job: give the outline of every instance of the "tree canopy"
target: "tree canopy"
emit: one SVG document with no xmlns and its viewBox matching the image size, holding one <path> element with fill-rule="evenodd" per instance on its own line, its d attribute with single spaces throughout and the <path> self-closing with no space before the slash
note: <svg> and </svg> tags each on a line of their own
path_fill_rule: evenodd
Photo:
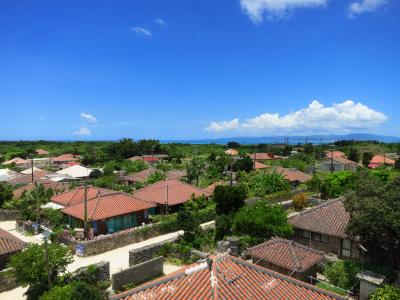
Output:
<svg viewBox="0 0 400 300">
<path fill-rule="evenodd" d="M 220 185 L 220 186 L 215 187 L 214 194 L 214 200 L 216 203 L 216 211 L 217 215 L 224 214 L 230 214 L 231 212 L 235 212 L 241 208 L 244 204 L 244 200 L 246 199 L 246 193 L 244 188 L 240 186 L 224 186 Z"/>
</svg>

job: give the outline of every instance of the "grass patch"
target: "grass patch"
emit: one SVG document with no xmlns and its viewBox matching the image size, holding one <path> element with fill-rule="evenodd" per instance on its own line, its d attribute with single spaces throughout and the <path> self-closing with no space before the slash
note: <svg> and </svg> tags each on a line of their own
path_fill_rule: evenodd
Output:
<svg viewBox="0 0 400 300">
<path fill-rule="evenodd" d="M 320 282 L 315 285 L 315 286 L 328 291 L 333 292 L 342 296 L 346 296 L 347 294 L 347 292 L 337 287 L 335 287 L 324 282 Z"/>
</svg>

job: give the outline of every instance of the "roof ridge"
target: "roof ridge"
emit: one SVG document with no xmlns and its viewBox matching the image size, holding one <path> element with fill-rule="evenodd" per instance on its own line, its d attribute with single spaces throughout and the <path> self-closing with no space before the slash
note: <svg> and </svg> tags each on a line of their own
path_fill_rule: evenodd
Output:
<svg viewBox="0 0 400 300">
<path fill-rule="evenodd" d="M 289 219 L 293 219 L 299 216 L 308 214 L 309 213 L 322 208 L 336 202 L 340 201 L 344 200 L 343 199 L 339 197 L 340 198 L 330 199 L 320 204 L 309 209 L 304 210 L 297 213 L 287 218 Z"/>
<path fill-rule="evenodd" d="M 287 243 L 289 247 L 289 251 L 291 252 L 293 260 L 296 266 L 296 270 L 298 271 L 302 270 L 302 267 L 300 262 L 297 256 L 293 246 L 293 241 L 287 240 L 286 244 Z"/>
</svg>

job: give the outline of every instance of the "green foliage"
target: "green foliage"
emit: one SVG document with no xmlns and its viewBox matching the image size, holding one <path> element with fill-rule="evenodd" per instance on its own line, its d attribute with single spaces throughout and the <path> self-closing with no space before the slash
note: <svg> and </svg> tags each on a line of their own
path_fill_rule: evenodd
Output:
<svg viewBox="0 0 400 300">
<path fill-rule="evenodd" d="M 195 178 L 198 186 L 200 176 L 204 171 L 205 166 L 205 162 L 202 158 L 198 157 L 194 157 L 186 166 L 188 182 L 191 184 Z"/>
<path fill-rule="evenodd" d="M 245 189 L 241 186 L 226 186 L 220 185 L 215 187 L 214 194 L 214 200 L 216 204 L 216 211 L 217 215 L 224 214 L 229 214 L 236 211 L 241 208 L 244 204 L 244 200 L 246 199 L 246 194 Z"/>
<path fill-rule="evenodd" d="M 293 199 L 293 205 L 296 211 L 300 211 L 304 209 L 304 208 L 308 206 L 309 201 L 308 200 L 308 196 L 304 193 L 301 193 L 294 195 L 292 201 Z"/>
<path fill-rule="evenodd" d="M 298 153 L 296 154 L 291 156 L 285 159 L 273 162 L 274 165 L 278 165 L 282 166 L 286 168 L 293 168 L 297 169 L 301 171 L 306 171 L 307 167 L 307 166 L 314 165 L 314 159 L 313 155 L 304 153 Z"/>
<path fill-rule="evenodd" d="M 304 144 L 303 148 L 305 149 L 303 150 L 305 154 L 313 154 L 314 150 L 314 148 L 313 144 L 309 143 L 305 143 L 307 144 Z"/>
<path fill-rule="evenodd" d="M 281 191 L 286 191 L 291 189 L 289 181 L 284 178 L 280 173 L 276 172 L 269 172 L 257 171 L 249 174 L 245 174 L 242 178 L 241 182 L 247 186 L 247 189 L 250 196 L 259 197 L 264 197 L 271 194 Z"/>
<path fill-rule="evenodd" d="M 318 282 L 315 286 L 328 291 L 333 292 L 339 295 L 346 296 L 348 293 L 343 290 L 344 289 L 338 288 L 336 287 L 323 282 Z"/>
<path fill-rule="evenodd" d="M 400 170 L 400 158 L 399 158 L 395 161 L 394 168 L 394 169 L 399 170 Z"/>
<path fill-rule="evenodd" d="M 232 232 L 232 223 L 234 215 L 234 213 L 230 213 L 232 214 L 218 214 L 215 219 L 216 225 L 215 239 L 218 240 L 216 241 L 221 240 L 226 236 L 230 235 Z"/>
<path fill-rule="evenodd" d="M 161 153 L 161 146 L 159 141 L 155 140 L 140 140 L 137 142 L 135 142 L 131 139 L 124 138 L 119 141 L 120 142 L 109 144 L 105 150 L 106 153 L 109 158 L 114 159 L 120 160 L 144 154 L 157 153 Z"/>
<path fill-rule="evenodd" d="M 50 291 L 46 292 L 39 300 L 80 300 L 84 299 L 97 300 L 104 300 L 105 298 L 101 291 L 97 288 L 85 282 L 78 281 L 62 286 L 57 286 L 53 287 Z"/>
<path fill-rule="evenodd" d="M 253 160 L 248 156 L 244 156 L 236 161 L 233 166 L 234 171 L 239 171 L 250 172 L 253 168 Z"/>
<path fill-rule="evenodd" d="M 58 210 L 50 208 L 46 208 L 41 210 L 41 218 L 49 222 L 49 225 L 53 227 L 58 227 L 64 225 L 64 220 L 65 222 L 64 215 L 61 210 Z"/>
<path fill-rule="evenodd" d="M 349 150 L 349 152 L 347 156 L 349 160 L 356 162 L 359 162 L 360 158 L 360 156 L 359 151 L 355 148 L 351 147 Z"/>
<path fill-rule="evenodd" d="M 321 197 L 324 199 L 336 198 L 342 195 L 347 191 L 354 185 L 355 177 L 353 173 L 346 171 L 342 171 L 333 173 L 327 175 L 321 183 L 320 186 Z"/>
<path fill-rule="evenodd" d="M 0 182 L 0 208 L 6 202 L 11 201 L 13 197 L 12 186 L 7 183 L 3 182 Z"/>
<path fill-rule="evenodd" d="M 400 288 L 396 287 L 392 285 L 385 285 L 385 286 L 374 291 L 369 297 L 370 300 L 396 300 L 400 299 Z"/>
<path fill-rule="evenodd" d="M 47 278 L 48 274 L 46 264 L 45 247 L 44 245 L 30 244 L 24 251 L 14 254 L 11 258 L 8 266 L 12 268 L 13 274 L 18 282 L 24 286 L 30 285 L 27 293 L 28 299 L 36 299 L 48 289 L 47 282 Z M 67 265 L 73 261 L 71 254 L 67 248 L 55 243 L 53 243 L 48 245 L 48 254 L 50 277 L 53 283 L 59 274 L 65 272 Z"/>
<path fill-rule="evenodd" d="M 156 171 L 153 173 L 147 178 L 146 183 L 148 184 L 152 184 L 165 179 L 166 177 L 167 176 L 163 173 L 159 171 Z"/>
<path fill-rule="evenodd" d="M 364 246 L 369 250 L 368 254 L 376 261 L 380 261 L 384 258 L 385 262 L 394 266 L 399 264 L 398 258 L 398 254 L 400 250 L 400 184 L 400 177 L 388 183 L 384 183 L 375 176 L 368 173 L 359 174 L 362 180 L 358 180 L 355 185 L 354 190 L 347 195 L 344 202 L 344 206 L 349 213 L 351 217 L 347 227 L 347 233 L 352 236 L 359 236 Z"/>
<path fill-rule="evenodd" d="M 261 200 L 250 206 L 244 206 L 237 212 L 234 218 L 232 228 L 234 233 L 243 234 L 262 239 L 266 239 L 276 235 L 285 237 L 294 233 L 292 227 L 288 222 L 285 210 L 280 205 L 269 205 L 267 201 Z"/>
<path fill-rule="evenodd" d="M 94 179 L 100 178 L 103 175 L 101 171 L 97 169 L 95 169 L 89 174 L 89 178 Z"/>
<path fill-rule="evenodd" d="M 369 167 L 368 166 L 370 163 L 373 157 L 373 154 L 370 152 L 364 152 L 362 156 L 362 163 L 365 167 Z"/>
<path fill-rule="evenodd" d="M 357 287 L 360 281 L 356 277 L 356 273 L 360 272 L 361 268 L 359 264 L 353 261 L 349 261 L 339 260 L 339 261 L 327 265 L 324 271 L 324 274 L 328 279 L 330 283 L 343 289 L 348 290 L 352 289 L 353 287 Z"/>
</svg>

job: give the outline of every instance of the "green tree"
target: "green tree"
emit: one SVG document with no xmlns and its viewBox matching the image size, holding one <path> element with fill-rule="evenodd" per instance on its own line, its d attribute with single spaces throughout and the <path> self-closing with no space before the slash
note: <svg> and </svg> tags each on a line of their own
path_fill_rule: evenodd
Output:
<svg viewBox="0 0 400 300">
<path fill-rule="evenodd" d="M 45 245 L 30 244 L 24 251 L 16 253 L 11 258 L 8 266 L 12 268 L 12 272 L 16 278 L 17 282 L 24 286 L 30 285 L 26 293 L 28 300 L 37 300 L 44 292 L 48 290 L 48 283 L 47 285 L 48 275 L 45 251 Z M 49 274 L 52 282 L 54 282 L 58 275 L 66 271 L 67 265 L 73 261 L 72 256 L 67 247 L 62 246 L 55 243 L 53 243 L 48 245 Z"/>
<path fill-rule="evenodd" d="M 199 178 L 202 173 L 204 172 L 205 164 L 204 160 L 198 157 L 194 157 L 186 166 L 187 172 L 187 177 L 190 185 L 195 178 L 197 187 L 199 183 Z"/>
<path fill-rule="evenodd" d="M 304 145 L 304 153 L 309 154 L 313 154 L 314 150 L 314 148 L 313 144 L 309 143 L 305 144 Z"/>
<path fill-rule="evenodd" d="M 320 185 L 321 198 L 325 199 L 336 198 L 342 195 L 347 191 L 352 188 L 355 180 L 354 174 L 351 172 L 344 171 L 337 172 L 327 175 Z"/>
<path fill-rule="evenodd" d="M 355 262 L 351 261 L 346 261 L 341 260 L 327 265 L 324 271 L 324 275 L 328 278 L 329 282 L 334 285 L 346 290 L 349 290 L 356 286 L 359 282 L 356 275 L 361 269 L 359 264 Z"/>
<path fill-rule="evenodd" d="M 357 180 L 354 189 L 345 198 L 344 205 L 346 209 L 350 214 L 350 220 L 346 230 L 349 235 L 355 237 L 359 237 L 362 244 L 368 249 L 368 253 L 375 262 L 385 262 L 390 265 L 395 266 L 400 266 L 400 261 L 398 255 L 400 251 L 400 177 L 391 182 L 385 184 L 376 177 L 370 174 L 366 173 L 362 175 L 362 180 Z"/>
<path fill-rule="evenodd" d="M 248 188 L 249 196 L 262 197 L 281 191 L 290 190 L 291 187 L 289 181 L 284 178 L 283 175 L 277 172 L 269 172 L 258 171 L 246 175 L 243 179 Z"/>
<path fill-rule="evenodd" d="M 9 184 L 4 182 L 0 182 L 0 207 L 2 206 L 4 202 L 6 202 L 11 201 L 13 197 L 12 186 Z"/>
<path fill-rule="evenodd" d="M 400 288 L 396 287 L 392 285 L 385 285 L 384 287 L 376 289 L 369 297 L 370 300 L 396 300 L 400 299 Z"/>
<path fill-rule="evenodd" d="M 358 150 L 355 148 L 351 147 L 349 150 L 348 159 L 355 162 L 359 162 L 360 158 L 360 156 Z"/>
<path fill-rule="evenodd" d="M 163 172 L 157 171 L 153 172 L 155 173 L 150 174 L 146 181 L 147 184 L 152 184 L 165 179 L 166 177 L 166 176 Z"/>
<path fill-rule="evenodd" d="M 39 300 L 81 300 L 85 299 L 96 300 L 104 300 L 105 298 L 100 290 L 96 287 L 88 284 L 87 282 L 78 281 L 62 286 L 54 286 L 51 290 L 46 292 Z"/>
<path fill-rule="evenodd" d="M 399 158 L 395 161 L 394 168 L 394 169 L 399 170 L 400 170 L 400 158 Z"/>
<path fill-rule="evenodd" d="M 292 227 L 288 222 L 286 213 L 282 206 L 276 205 L 269 205 L 267 201 L 261 200 L 250 206 L 243 206 L 236 214 L 234 218 L 232 227 L 234 233 L 244 234 L 261 239 L 267 239 L 276 235 L 285 237 L 294 233 Z"/>
<path fill-rule="evenodd" d="M 373 157 L 373 154 L 370 152 L 364 152 L 362 156 L 362 164 L 366 167 L 368 167 Z"/>
<path fill-rule="evenodd" d="M 253 160 L 248 156 L 244 156 L 236 161 L 233 166 L 234 170 L 235 171 L 239 171 L 250 172 L 253 168 Z"/>
<path fill-rule="evenodd" d="M 241 186 L 226 186 L 220 185 L 215 187 L 214 192 L 214 200 L 216 204 L 216 211 L 217 215 L 224 214 L 229 214 L 238 210 L 244 205 L 244 201 L 246 198 L 246 193 L 245 189 Z"/>
</svg>

